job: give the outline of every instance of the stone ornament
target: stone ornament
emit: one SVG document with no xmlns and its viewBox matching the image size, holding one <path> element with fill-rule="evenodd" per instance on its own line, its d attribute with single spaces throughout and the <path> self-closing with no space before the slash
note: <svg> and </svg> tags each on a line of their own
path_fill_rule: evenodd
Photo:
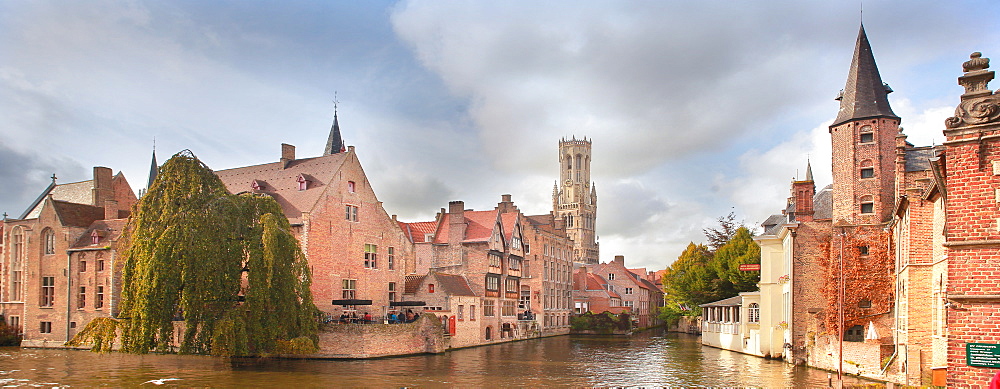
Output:
<svg viewBox="0 0 1000 389">
<path fill-rule="evenodd" d="M 945 119 L 945 128 L 954 128 L 1000 121 L 1000 91 L 995 93 L 988 89 L 988 83 L 995 77 L 995 72 L 987 70 L 989 66 L 989 58 L 983 58 L 981 52 L 975 52 L 970 55 L 970 60 L 963 63 L 963 69 L 965 74 L 958 79 L 958 83 L 965 88 L 965 92 L 961 97 L 961 101 L 956 109 L 955 116 Z"/>
</svg>

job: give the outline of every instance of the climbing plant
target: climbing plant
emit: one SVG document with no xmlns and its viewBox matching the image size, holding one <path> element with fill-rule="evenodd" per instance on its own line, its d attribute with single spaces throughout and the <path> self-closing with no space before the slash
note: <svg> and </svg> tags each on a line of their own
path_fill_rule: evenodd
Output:
<svg viewBox="0 0 1000 389">
<path fill-rule="evenodd" d="M 175 343 L 181 353 L 201 353 L 231 356 L 263 355 L 287 352 L 308 352 L 315 347 L 318 311 L 312 302 L 310 291 L 311 278 L 298 242 L 291 233 L 289 224 L 275 200 L 270 197 L 250 194 L 231 195 L 217 176 L 189 151 L 181 151 L 162 166 L 153 184 L 135 207 L 123 234 L 120 250 L 124 263 L 122 271 L 121 308 L 115 323 L 101 322 L 102 331 L 80 331 L 81 336 L 90 333 L 109 334 L 108 325 L 116 327 L 122 351 L 136 353 L 173 351 Z"/>
</svg>

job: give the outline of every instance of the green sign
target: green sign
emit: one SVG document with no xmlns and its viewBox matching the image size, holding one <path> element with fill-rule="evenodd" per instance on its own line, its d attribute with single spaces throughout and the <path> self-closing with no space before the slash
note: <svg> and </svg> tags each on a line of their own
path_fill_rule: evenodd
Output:
<svg viewBox="0 0 1000 389">
<path fill-rule="evenodd" d="M 1000 344 L 970 343 L 966 343 L 966 361 L 968 366 L 994 368 L 1000 368 Z"/>
</svg>

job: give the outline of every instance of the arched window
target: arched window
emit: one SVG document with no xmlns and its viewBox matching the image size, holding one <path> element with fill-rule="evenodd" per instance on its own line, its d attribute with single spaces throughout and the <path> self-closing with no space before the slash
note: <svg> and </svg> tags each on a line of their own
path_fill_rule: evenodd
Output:
<svg viewBox="0 0 1000 389">
<path fill-rule="evenodd" d="M 50 228 L 46 228 L 42 231 L 43 249 L 43 253 L 47 255 L 55 254 L 55 235 L 54 231 Z"/>
<path fill-rule="evenodd" d="M 9 297 L 11 301 L 23 301 L 23 278 L 24 246 L 24 234 L 23 229 L 19 227 L 15 227 L 11 233 L 11 262 L 10 283 L 11 287 Z"/>
<path fill-rule="evenodd" d="M 748 322 L 755 323 L 759 322 L 759 313 L 760 311 L 759 304 L 755 303 L 751 303 L 748 307 Z"/>
<path fill-rule="evenodd" d="M 492 326 L 487 326 L 485 330 L 485 339 L 488 340 L 492 340 Z"/>
<path fill-rule="evenodd" d="M 567 164 L 566 165 L 566 169 L 568 170 L 572 169 L 572 160 L 573 160 L 572 156 L 568 155 L 566 155 L 565 158 Z"/>
<path fill-rule="evenodd" d="M 575 168 L 579 170 L 580 169 L 581 169 L 582 160 L 582 156 L 581 154 L 577 154 L 576 157 L 576 163 Z"/>
</svg>

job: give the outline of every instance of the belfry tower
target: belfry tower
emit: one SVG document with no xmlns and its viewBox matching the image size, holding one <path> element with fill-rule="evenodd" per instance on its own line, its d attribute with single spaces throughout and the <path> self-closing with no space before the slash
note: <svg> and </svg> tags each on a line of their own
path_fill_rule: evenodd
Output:
<svg viewBox="0 0 1000 389">
<path fill-rule="evenodd" d="M 555 217 L 563 217 L 568 235 L 574 240 L 574 261 L 583 264 L 597 264 L 599 260 L 599 245 L 596 241 L 595 233 L 597 202 L 596 187 L 591 181 L 591 159 L 592 141 L 587 139 L 578 140 L 574 137 L 570 139 L 560 139 L 559 147 L 560 180 L 555 183 L 553 190 L 553 209 Z"/>
</svg>

